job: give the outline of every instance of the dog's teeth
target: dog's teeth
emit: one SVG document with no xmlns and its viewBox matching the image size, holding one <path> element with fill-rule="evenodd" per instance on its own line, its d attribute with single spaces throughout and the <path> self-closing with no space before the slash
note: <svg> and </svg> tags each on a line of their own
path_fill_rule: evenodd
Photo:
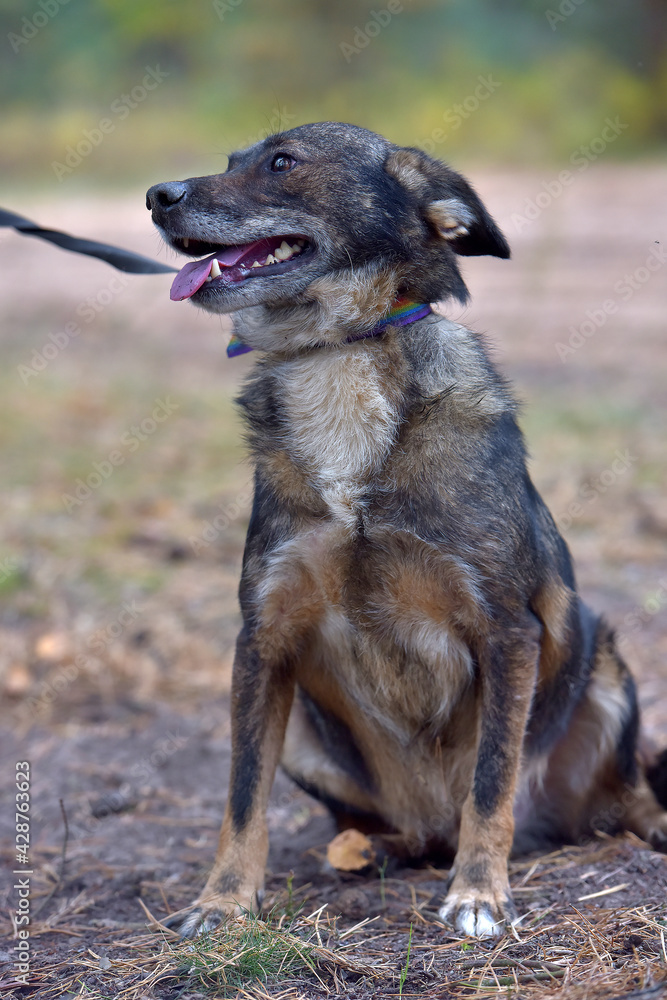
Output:
<svg viewBox="0 0 667 1000">
<path fill-rule="evenodd" d="M 275 252 L 275 255 L 278 260 L 283 261 L 289 259 L 292 255 L 292 248 L 284 240 L 280 246 Z"/>
<path fill-rule="evenodd" d="M 306 245 L 306 241 L 302 239 L 298 239 L 297 242 L 297 243 L 299 247 L 303 247 Z"/>
<path fill-rule="evenodd" d="M 276 258 L 273 254 L 269 254 L 266 259 L 265 261 L 265 265 L 273 264 L 278 262 Z"/>
<path fill-rule="evenodd" d="M 186 250 L 189 246 L 189 238 L 183 238 L 182 242 L 183 244 L 183 246 Z"/>
<path fill-rule="evenodd" d="M 259 261 L 255 261 L 251 266 L 251 268 L 261 267 L 262 266 Z"/>
<path fill-rule="evenodd" d="M 300 245 L 295 244 L 290 248 L 292 253 L 292 254 L 296 254 L 300 253 L 301 249 Z"/>
<path fill-rule="evenodd" d="M 214 257 L 212 264 L 210 274 L 210 278 L 218 278 L 221 274 L 221 270 L 218 261 Z"/>
</svg>

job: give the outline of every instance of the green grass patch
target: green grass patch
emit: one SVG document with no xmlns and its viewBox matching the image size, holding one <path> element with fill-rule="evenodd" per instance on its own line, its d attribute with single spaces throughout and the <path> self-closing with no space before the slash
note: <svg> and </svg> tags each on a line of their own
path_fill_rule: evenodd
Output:
<svg viewBox="0 0 667 1000">
<path fill-rule="evenodd" d="M 405 965 L 402 967 L 399 979 L 399 996 L 403 997 L 403 989 L 408 972 L 412 941 L 413 927 L 410 923 L 410 927 Z"/>
<path fill-rule="evenodd" d="M 214 932 L 203 935 L 192 943 L 180 945 L 177 949 L 193 985 L 217 996 L 235 997 L 240 989 L 247 989 L 254 981 L 269 985 L 309 971 L 315 974 L 314 946 L 294 933 L 289 927 L 274 926 L 270 916 L 266 921 L 251 913 L 245 913 L 242 917 L 228 921 Z"/>
<path fill-rule="evenodd" d="M 29 585 L 29 578 L 24 568 L 15 560 L 11 557 L 7 557 L 0 562 L 0 598 L 6 598 L 22 590 Z"/>
</svg>

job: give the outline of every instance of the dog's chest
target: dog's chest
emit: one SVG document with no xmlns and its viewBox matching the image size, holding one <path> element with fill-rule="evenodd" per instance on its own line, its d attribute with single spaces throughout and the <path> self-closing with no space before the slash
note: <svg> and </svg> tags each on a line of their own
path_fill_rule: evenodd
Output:
<svg viewBox="0 0 667 1000">
<path fill-rule="evenodd" d="M 418 544 L 412 552 L 404 537 L 397 546 L 395 532 L 373 532 L 361 550 L 355 542 L 353 531 L 336 520 L 303 532 L 280 544 L 269 556 L 258 576 L 256 595 L 261 627 L 272 647 L 284 644 L 284 655 L 308 648 L 310 652 L 300 657 L 299 684 L 309 691 L 326 677 L 337 698 L 351 701 L 367 719 L 373 718 L 400 740 L 409 740 L 424 728 L 440 725 L 466 691 L 473 673 L 470 653 L 456 626 L 468 614 L 467 605 L 474 597 L 466 571 L 455 560 L 443 555 L 441 565 L 431 567 Z"/>
<path fill-rule="evenodd" d="M 322 496 L 334 516 L 349 524 L 356 520 L 356 506 L 371 476 L 377 472 L 385 460 L 395 438 L 399 418 L 396 406 L 391 400 L 385 375 L 378 367 L 372 353 L 361 349 L 318 351 L 311 356 L 286 361 L 278 371 L 286 424 L 286 444 L 291 457 L 305 470 L 312 485 Z"/>
</svg>

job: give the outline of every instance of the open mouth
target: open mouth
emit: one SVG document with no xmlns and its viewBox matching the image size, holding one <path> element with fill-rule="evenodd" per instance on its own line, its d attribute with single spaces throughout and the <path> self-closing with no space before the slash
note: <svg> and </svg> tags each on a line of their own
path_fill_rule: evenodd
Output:
<svg viewBox="0 0 667 1000">
<path fill-rule="evenodd" d="M 175 248 L 185 253 L 197 255 L 209 251 L 210 255 L 202 260 L 191 261 L 180 270 L 173 282 L 170 294 L 171 300 L 178 301 L 189 298 L 205 285 L 236 285 L 258 276 L 277 275 L 299 266 L 305 257 L 314 254 L 313 245 L 304 236 L 275 236 L 240 245 L 217 245 L 193 239 L 183 238 L 174 238 L 170 241 Z"/>
</svg>

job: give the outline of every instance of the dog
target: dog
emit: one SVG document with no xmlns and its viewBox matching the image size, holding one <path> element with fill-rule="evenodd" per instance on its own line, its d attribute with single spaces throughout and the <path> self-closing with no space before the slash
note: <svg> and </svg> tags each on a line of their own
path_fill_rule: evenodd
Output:
<svg viewBox="0 0 667 1000">
<path fill-rule="evenodd" d="M 234 317 L 233 351 L 260 351 L 240 399 L 255 469 L 254 494 L 239 591 L 243 620 L 234 662 L 231 698 L 232 754 L 229 796 L 214 867 L 199 900 L 170 921 L 185 937 L 212 928 L 227 914 L 260 907 L 268 848 L 266 808 L 277 765 L 331 809 L 340 824 L 375 832 L 409 857 L 447 850 L 455 857 L 440 917 L 464 935 L 500 935 L 516 917 L 506 871 L 510 853 L 581 840 L 599 829 L 632 831 L 657 849 L 667 850 L 667 814 L 650 785 L 638 749 L 638 714 L 634 684 L 607 624 L 579 600 L 569 551 L 529 476 L 511 388 L 491 363 L 480 336 L 432 312 L 431 303 L 468 299 L 458 256 L 510 256 L 505 238 L 467 181 L 443 163 L 354 125 L 327 122 L 300 126 L 231 154 L 226 173 L 155 185 L 147 193 L 147 206 L 167 245 L 193 258 L 175 278 L 171 298 Z M 664 759 L 652 772 L 656 788 L 667 770 Z"/>
</svg>

